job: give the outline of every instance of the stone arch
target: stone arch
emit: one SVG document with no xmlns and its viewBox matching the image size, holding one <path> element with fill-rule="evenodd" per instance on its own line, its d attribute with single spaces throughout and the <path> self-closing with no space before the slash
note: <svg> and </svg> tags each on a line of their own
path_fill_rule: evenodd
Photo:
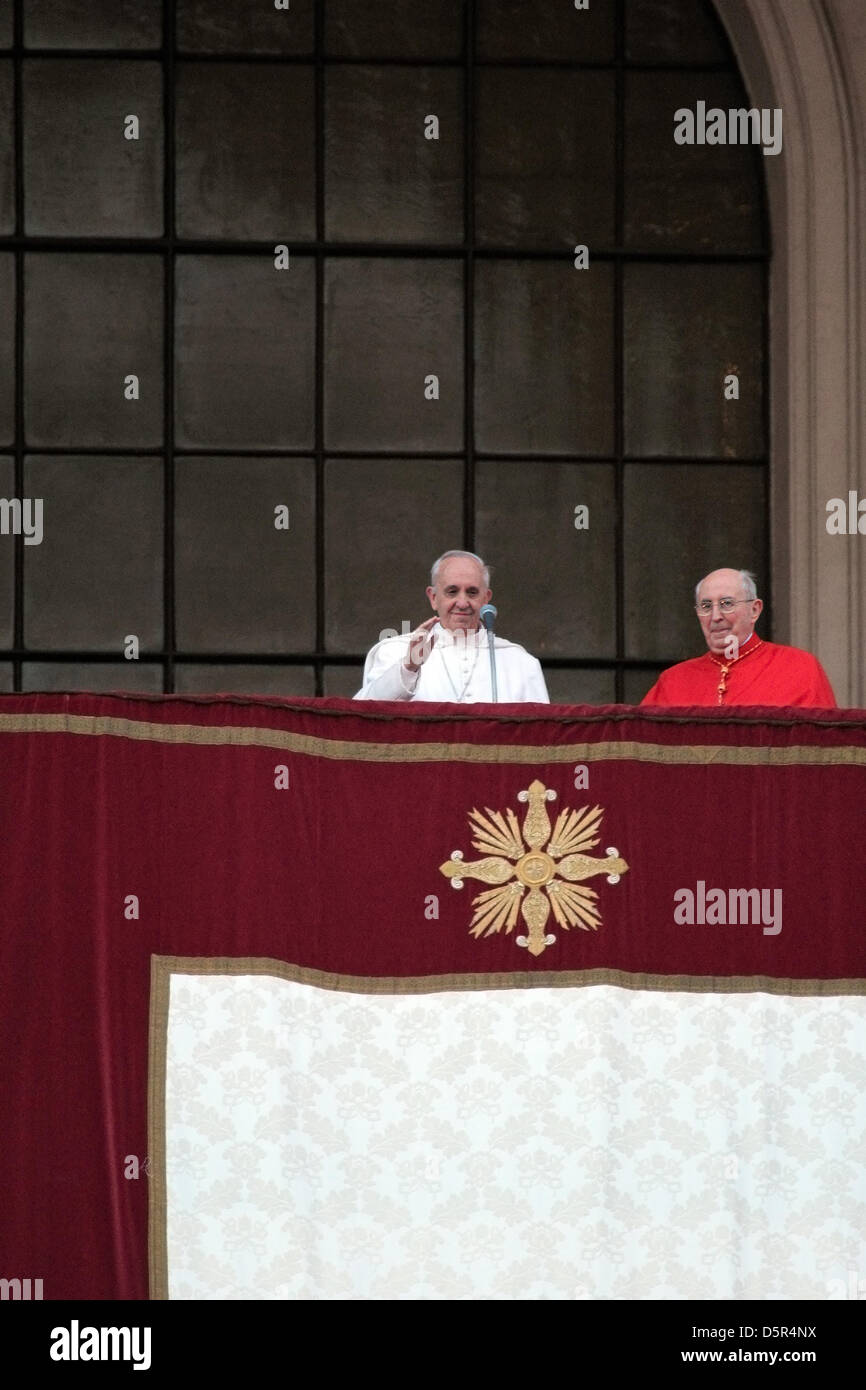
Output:
<svg viewBox="0 0 866 1390">
<path fill-rule="evenodd" d="M 849 488 L 866 497 L 866 279 L 864 180 L 864 132 L 866 128 L 866 9 L 859 0 L 715 0 L 754 105 L 783 109 L 783 152 L 765 162 L 773 257 L 770 284 L 770 380 L 772 565 L 776 630 L 779 639 L 813 650 L 826 665 L 841 704 L 866 706 L 866 591 L 866 537 L 831 537 L 826 530 L 826 504 L 830 497 L 846 497 Z"/>
</svg>

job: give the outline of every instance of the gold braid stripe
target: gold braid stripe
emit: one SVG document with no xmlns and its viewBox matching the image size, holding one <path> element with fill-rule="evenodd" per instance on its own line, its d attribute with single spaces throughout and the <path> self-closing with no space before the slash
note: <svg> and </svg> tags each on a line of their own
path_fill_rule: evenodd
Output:
<svg viewBox="0 0 866 1390">
<path fill-rule="evenodd" d="M 179 745 L 258 747 L 340 761 L 399 763 L 455 762 L 524 765 L 609 761 L 629 761 L 669 764 L 779 766 L 802 765 L 829 766 L 866 766 L 866 746 L 825 747 L 809 745 L 747 747 L 711 745 L 664 745 L 635 741 L 578 742 L 549 745 L 514 745 L 435 742 L 379 743 L 331 739 L 255 726 L 210 726 L 149 722 L 118 717 L 63 714 L 0 714 L 0 733 L 35 733 L 114 737 L 137 741 Z"/>
<path fill-rule="evenodd" d="M 357 976 L 302 967 L 277 959 L 257 957 L 189 957 L 153 955 L 152 960 L 152 984 L 160 986 L 174 974 L 207 975 L 266 975 L 335 992 L 371 995 L 411 995 L 533 988 L 571 988 L 604 985 L 643 991 L 713 993 L 726 994 L 761 992 L 794 997 L 866 995 L 866 979 L 796 979 L 744 975 L 726 976 L 638 973 L 608 968 L 580 970 L 538 970 L 479 973 L 473 972 L 399 977 Z"/>
</svg>

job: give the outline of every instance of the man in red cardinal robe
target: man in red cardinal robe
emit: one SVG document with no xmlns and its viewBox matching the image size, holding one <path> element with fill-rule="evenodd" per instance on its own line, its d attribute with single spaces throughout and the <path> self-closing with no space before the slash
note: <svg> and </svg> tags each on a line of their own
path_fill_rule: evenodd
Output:
<svg viewBox="0 0 866 1390">
<path fill-rule="evenodd" d="M 745 570 L 719 569 L 706 576 L 696 587 L 695 608 L 709 650 L 703 656 L 678 663 L 664 672 L 644 698 L 641 705 L 668 706 L 720 706 L 740 705 L 836 708 L 836 702 L 831 685 L 819 661 L 807 651 L 763 640 L 753 630 L 764 605 L 757 595 L 754 576 Z"/>
</svg>

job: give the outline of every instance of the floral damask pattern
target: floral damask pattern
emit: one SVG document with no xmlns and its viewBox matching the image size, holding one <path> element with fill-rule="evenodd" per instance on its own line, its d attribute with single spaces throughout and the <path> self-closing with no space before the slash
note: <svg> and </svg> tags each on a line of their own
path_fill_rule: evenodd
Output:
<svg viewBox="0 0 866 1390">
<path fill-rule="evenodd" d="M 171 983 L 166 1082 L 167 1235 L 170 1297 L 178 1299 L 821 1299 L 866 1273 L 866 1093 L 866 1000 L 642 993 L 607 987 L 380 996 L 337 993 L 269 976 L 174 975 Z"/>
</svg>

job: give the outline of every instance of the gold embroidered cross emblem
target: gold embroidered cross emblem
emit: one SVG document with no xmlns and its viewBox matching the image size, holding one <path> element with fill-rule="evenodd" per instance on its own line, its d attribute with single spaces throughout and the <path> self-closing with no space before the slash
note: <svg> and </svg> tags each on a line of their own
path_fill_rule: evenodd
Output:
<svg viewBox="0 0 866 1390">
<path fill-rule="evenodd" d="M 608 848 L 604 860 L 584 853 L 599 843 L 598 831 L 603 814 L 601 807 L 561 810 L 552 829 L 546 805 L 558 795 L 535 779 L 527 790 L 518 792 L 518 801 L 529 803 L 522 829 L 514 812 L 470 811 L 469 820 L 473 846 L 489 857 L 465 863 L 462 852 L 456 849 L 440 869 L 456 889 L 462 888 L 466 877 L 497 885 L 476 896 L 470 932 L 477 938 L 502 931 L 512 932 L 520 913 L 529 931 L 515 940 L 536 957 L 556 941 L 555 935 L 545 931 L 551 908 L 556 922 L 565 929 L 576 926 L 584 930 L 596 930 L 602 921 L 595 904 L 599 895 L 591 888 L 574 886 L 595 875 L 604 873 L 613 885 L 629 867 L 616 848 Z"/>
</svg>

